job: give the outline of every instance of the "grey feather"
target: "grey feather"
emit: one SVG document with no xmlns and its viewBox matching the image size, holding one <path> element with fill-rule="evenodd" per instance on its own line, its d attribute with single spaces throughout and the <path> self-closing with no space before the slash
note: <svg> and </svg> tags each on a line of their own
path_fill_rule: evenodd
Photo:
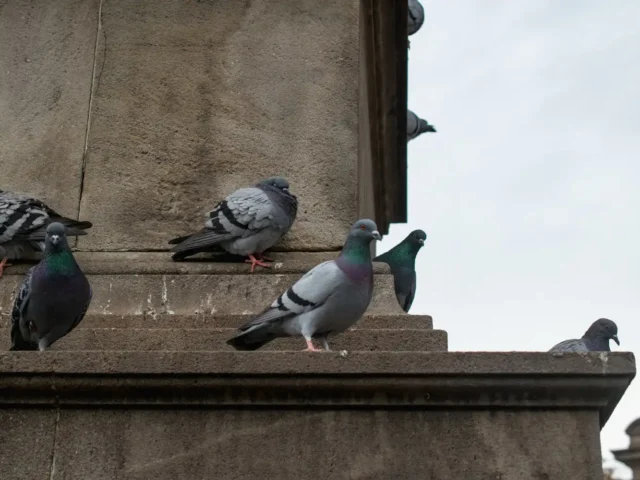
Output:
<svg viewBox="0 0 640 480">
<path fill-rule="evenodd" d="M 418 32 L 424 23 L 425 17 L 424 9 L 421 3 L 417 0 L 408 0 L 408 35 L 410 36 Z"/>
<path fill-rule="evenodd" d="M 424 133 L 429 132 L 436 132 L 435 126 L 429 124 L 426 120 L 422 119 L 416 115 L 413 111 L 407 109 L 407 141 L 413 140 Z"/>
<path fill-rule="evenodd" d="M 550 349 L 549 352 L 556 353 L 561 353 L 599 351 L 610 351 L 609 341 L 614 340 L 619 346 L 619 341 L 617 336 L 618 330 L 617 325 L 611 320 L 605 318 L 601 318 L 593 322 L 581 339 L 573 339 L 562 341 Z"/>
<path fill-rule="evenodd" d="M 374 222 L 367 220 L 359 220 L 353 227 L 344 249 L 338 259 L 324 262 L 313 268 L 290 287 L 269 306 L 253 319 L 240 327 L 238 335 L 226 342 L 238 350 L 255 350 L 277 337 L 302 336 L 309 342 L 314 338 L 321 337 L 327 349 L 326 338 L 341 333 L 350 327 L 364 314 L 371 300 L 373 281 L 373 274 L 369 249 L 370 240 L 380 238 Z M 366 230 L 360 230 L 359 225 L 366 225 Z"/>
<path fill-rule="evenodd" d="M 26 257 L 33 253 L 43 251 L 47 226 L 53 222 L 59 222 L 65 226 L 67 235 L 71 236 L 86 235 L 85 229 L 91 228 L 92 224 L 90 222 L 74 220 L 60 215 L 43 202 L 25 194 L 0 190 L 0 257 L 12 260 L 18 260 Z"/>
<path fill-rule="evenodd" d="M 176 238 L 168 243 L 177 245 L 171 249 L 175 252 L 172 258 L 178 260 L 203 251 L 208 251 L 215 247 L 219 247 L 232 254 L 245 256 L 256 253 L 260 254 L 278 242 L 291 228 L 297 213 L 297 198 L 288 191 L 288 182 L 280 177 L 272 177 L 282 182 L 275 186 L 268 183 L 268 179 L 254 186 L 237 190 L 225 198 L 209 214 L 203 230 L 194 234 Z"/>
</svg>

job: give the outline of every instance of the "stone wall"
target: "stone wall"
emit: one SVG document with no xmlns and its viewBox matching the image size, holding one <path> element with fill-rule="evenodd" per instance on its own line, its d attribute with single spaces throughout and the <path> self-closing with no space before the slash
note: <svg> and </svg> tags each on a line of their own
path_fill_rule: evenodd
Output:
<svg viewBox="0 0 640 480">
<path fill-rule="evenodd" d="M 177 2 L 170 0 L 61 0 L 54 2 L 11 1 L 0 11 L 0 103 L 3 113 L 0 123 L 0 167 L 3 173 L 2 188 L 27 191 L 42 198 L 63 212 L 93 221 L 92 234 L 79 240 L 80 250 L 147 250 L 167 248 L 168 239 L 202 226 L 205 214 L 217 201 L 235 189 L 276 173 L 287 176 L 300 200 L 299 218 L 282 246 L 286 250 L 333 250 L 341 247 L 349 225 L 357 218 L 359 4 L 357 0 L 296 1 L 294 8 L 281 0 Z"/>
</svg>

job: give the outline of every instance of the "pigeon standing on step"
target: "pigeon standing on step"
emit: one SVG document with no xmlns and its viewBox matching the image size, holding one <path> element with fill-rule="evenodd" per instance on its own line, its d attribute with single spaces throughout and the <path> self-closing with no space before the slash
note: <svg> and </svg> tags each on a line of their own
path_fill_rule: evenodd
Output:
<svg viewBox="0 0 640 480">
<path fill-rule="evenodd" d="M 591 325 L 581 339 L 576 339 L 566 340 L 554 346 L 549 352 L 557 353 L 564 352 L 587 352 L 591 351 L 606 352 L 610 352 L 609 340 L 613 340 L 620 345 L 617 335 L 618 331 L 617 325 L 611 320 L 604 318 L 600 318 Z"/>
<path fill-rule="evenodd" d="M 44 255 L 42 260 L 28 271 L 14 302 L 12 313 L 11 346 L 10 350 L 44 350 L 74 329 L 83 318 L 91 302 L 92 291 L 88 280 L 78 265 L 68 245 L 64 225 L 56 222 L 49 225 L 46 230 Z"/>
<path fill-rule="evenodd" d="M 44 242 L 47 226 L 53 222 L 62 223 L 66 228 L 66 235 L 71 236 L 87 235 L 85 230 L 93 226 L 88 221 L 78 221 L 62 216 L 47 206 L 44 202 L 24 194 L 0 190 L 0 278 L 8 260 L 20 260 L 29 253 L 44 251 Z"/>
<path fill-rule="evenodd" d="M 421 230 L 415 230 L 408 235 L 403 241 L 388 251 L 376 257 L 373 261 L 386 263 L 389 265 L 394 278 L 394 286 L 397 299 L 404 312 L 408 312 L 414 299 L 416 290 L 416 279 L 415 262 L 418 252 L 422 248 L 427 237 L 425 232 Z"/>
<path fill-rule="evenodd" d="M 275 244 L 288 232 L 295 220 L 298 206 L 296 196 L 290 193 L 288 180 L 281 177 L 272 177 L 264 180 L 254 186 L 237 190 L 225 198 L 208 214 L 209 218 L 205 223 L 205 228 L 197 233 L 173 239 L 168 243 L 175 244 L 173 259 L 180 260 L 200 252 L 210 251 L 217 246 L 232 254 L 250 257 L 246 262 L 251 264 L 251 273 L 257 265 L 268 268 L 272 266 L 262 260 L 272 261 L 272 259 L 262 256 L 263 252 Z"/>
<path fill-rule="evenodd" d="M 312 338 L 319 338 L 325 349 L 329 350 L 328 337 L 344 332 L 359 320 L 368 307 L 372 297 L 373 283 L 373 270 L 370 252 L 370 242 L 381 238 L 376 225 L 372 220 L 360 219 L 352 226 L 341 253 L 336 259 L 324 262 L 310 270 L 256 317 L 241 327 L 238 334 L 226 342 L 238 350 L 256 350 L 278 337 L 303 336 L 308 347 L 305 351 L 321 351 L 312 344 Z"/>
</svg>

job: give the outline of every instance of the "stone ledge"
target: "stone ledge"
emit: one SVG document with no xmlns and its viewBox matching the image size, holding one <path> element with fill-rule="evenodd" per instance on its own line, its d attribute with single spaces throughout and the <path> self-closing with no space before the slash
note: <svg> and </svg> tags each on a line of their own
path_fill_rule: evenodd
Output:
<svg viewBox="0 0 640 480">
<path fill-rule="evenodd" d="M 112 351 L 116 350 L 131 351 L 235 351 L 225 342 L 237 332 L 235 328 L 153 328 L 149 329 L 139 328 L 85 328 L 77 329 L 51 346 L 52 351 Z M 448 341 L 446 332 L 441 330 L 379 329 L 359 329 L 345 332 L 329 342 L 332 350 L 365 351 L 447 351 Z M 302 338 L 280 338 L 262 347 L 262 351 L 301 351 L 306 347 Z M 10 344 L 10 332 L 8 328 L 0 328 L 0 350 L 8 351 Z"/>
<path fill-rule="evenodd" d="M 244 262 L 243 258 L 224 254 L 205 254 L 179 262 L 171 260 L 171 252 L 93 252 L 75 251 L 74 255 L 84 272 L 89 275 L 150 274 L 160 275 L 164 274 L 173 275 L 227 274 L 246 275 L 250 273 L 250 266 Z M 335 259 L 339 254 L 338 250 L 327 252 L 290 252 L 286 253 L 268 252 L 267 256 L 274 259 L 274 266 L 270 269 L 257 267 L 253 275 L 261 274 L 300 274 L 305 273 L 318 264 L 325 261 Z M 19 263 L 6 268 L 4 276 L 23 275 L 34 263 Z M 378 274 L 390 273 L 388 265 L 377 262 L 374 265 L 374 272 Z"/>
<path fill-rule="evenodd" d="M 231 328 L 235 329 L 250 319 L 253 315 L 213 315 L 209 314 L 189 315 L 153 314 L 148 313 L 137 315 L 88 314 L 78 326 L 77 329 L 92 328 L 115 328 L 159 329 L 182 328 L 188 329 L 207 328 Z M 431 316 L 425 315 L 409 315 L 404 313 L 396 315 L 385 315 L 365 314 L 362 319 L 358 321 L 352 330 L 381 329 L 396 329 L 429 330 L 433 329 L 433 321 Z M 11 328 L 11 318 L 8 314 L 0 314 L 0 328 Z"/>
<path fill-rule="evenodd" d="M 314 353 L 283 352 L 63 352 L 0 352 L 0 404 L 138 405 L 227 406 L 309 406 L 449 408 L 562 408 L 599 409 L 601 427 L 605 424 L 635 374 L 635 358 L 630 352 L 555 355 L 535 352 L 465 352 L 443 353 L 401 352 Z"/>
<path fill-rule="evenodd" d="M 281 293 L 299 278 L 301 274 L 224 274 L 143 274 L 131 272 L 127 274 L 88 274 L 93 290 L 93 299 L 88 313 L 109 315 L 146 314 L 154 315 L 171 314 L 189 315 L 206 313 L 211 314 L 253 314 L 263 310 L 266 306 L 271 304 Z M 393 284 L 393 275 L 375 275 L 373 296 L 369 311 L 375 314 L 404 314 L 396 299 Z M 22 280 L 22 276 L 8 275 L 0 278 L 0 311 L 11 312 L 15 292 Z"/>
</svg>

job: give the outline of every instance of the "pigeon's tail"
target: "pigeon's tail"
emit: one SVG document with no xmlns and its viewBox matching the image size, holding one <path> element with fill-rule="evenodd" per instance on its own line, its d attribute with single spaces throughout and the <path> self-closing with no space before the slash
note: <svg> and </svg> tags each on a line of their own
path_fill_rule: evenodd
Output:
<svg viewBox="0 0 640 480">
<path fill-rule="evenodd" d="M 55 218 L 51 220 L 61 223 L 65 226 L 67 235 L 70 236 L 86 235 L 88 233 L 84 230 L 91 228 L 93 226 L 91 222 L 87 221 L 82 221 L 70 219 L 65 217 Z"/>
<path fill-rule="evenodd" d="M 262 347 L 276 338 L 278 337 L 273 330 L 272 326 L 267 323 L 265 323 L 246 330 L 240 333 L 226 342 L 229 345 L 233 347 L 237 350 L 248 351 L 253 351 Z"/>
<path fill-rule="evenodd" d="M 168 242 L 169 244 L 176 245 L 170 250 L 176 253 L 172 256 L 172 260 L 180 260 L 192 255 L 203 252 L 209 252 L 215 250 L 220 241 L 224 240 L 226 238 L 212 231 L 204 230 L 203 231 L 193 234 L 175 238 Z"/>
<path fill-rule="evenodd" d="M 80 221 L 64 217 L 51 217 L 51 222 L 57 222 L 62 224 L 66 227 L 66 236 L 76 236 L 87 235 L 86 229 L 92 228 L 92 223 L 87 221 Z M 30 241 L 44 241 L 46 234 L 46 230 L 50 222 L 48 222 L 36 230 L 29 232 L 26 239 Z"/>
<path fill-rule="evenodd" d="M 11 345 L 9 349 L 11 351 L 34 351 L 38 350 L 38 344 L 24 340 L 22 336 L 18 326 L 14 324 L 11 330 Z"/>
</svg>

